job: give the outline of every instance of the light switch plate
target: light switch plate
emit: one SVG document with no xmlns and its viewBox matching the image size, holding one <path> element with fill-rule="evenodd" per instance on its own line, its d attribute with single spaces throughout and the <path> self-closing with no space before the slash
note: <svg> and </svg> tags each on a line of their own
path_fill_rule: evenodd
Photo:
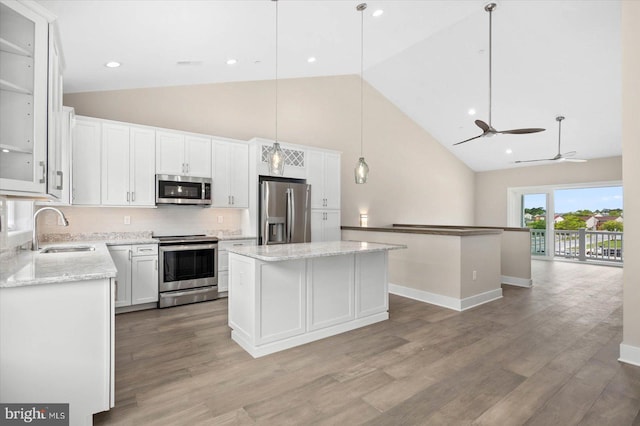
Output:
<svg viewBox="0 0 640 426">
<path fill-rule="evenodd" d="M 126 225 L 130 225 L 131 221 L 130 216 L 124 216 L 124 224 Z"/>
<path fill-rule="evenodd" d="M 218 221 L 218 223 L 223 223 L 224 217 L 221 215 L 219 215 L 217 219 Z"/>
</svg>

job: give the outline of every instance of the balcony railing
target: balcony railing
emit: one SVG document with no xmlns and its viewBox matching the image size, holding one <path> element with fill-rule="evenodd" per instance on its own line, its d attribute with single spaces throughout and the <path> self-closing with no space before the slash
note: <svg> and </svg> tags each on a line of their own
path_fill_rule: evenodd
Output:
<svg viewBox="0 0 640 426">
<path fill-rule="evenodd" d="M 554 230 L 554 256 L 559 257 L 576 259 L 582 261 L 602 261 L 623 263 L 623 232 L 597 231 L 589 231 L 585 229 L 579 230 Z M 532 255 L 546 255 L 546 230 L 531 229 L 531 251 Z"/>
</svg>

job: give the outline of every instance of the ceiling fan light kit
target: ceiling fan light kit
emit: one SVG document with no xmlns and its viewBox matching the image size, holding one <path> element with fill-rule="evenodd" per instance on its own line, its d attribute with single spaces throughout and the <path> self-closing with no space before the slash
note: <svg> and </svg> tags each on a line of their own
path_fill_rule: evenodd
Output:
<svg viewBox="0 0 640 426">
<path fill-rule="evenodd" d="M 516 164 L 522 163 L 526 163 L 546 161 L 551 161 L 572 162 L 579 163 L 586 162 L 586 159 L 569 158 L 576 154 L 576 151 L 572 151 L 564 153 L 561 153 L 561 133 L 562 121 L 566 118 L 563 116 L 557 116 L 556 120 L 558 123 L 558 150 L 556 155 L 552 158 L 541 159 L 527 160 L 523 160 L 515 161 Z"/>
<path fill-rule="evenodd" d="M 458 145 L 483 137 L 490 137 L 497 134 L 527 134 L 541 132 L 545 130 L 544 128 L 527 128 L 499 131 L 492 126 L 492 14 L 497 8 L 497 3 L 489 3 L 484 6 L 484 10 L 489 13 L 489 103 L 488 124 L 481 120 L 475 120 L 475 124 L 484 132 L 482 134 L 462 141 L 454 144 L 454 145 Z"/>
</svg>

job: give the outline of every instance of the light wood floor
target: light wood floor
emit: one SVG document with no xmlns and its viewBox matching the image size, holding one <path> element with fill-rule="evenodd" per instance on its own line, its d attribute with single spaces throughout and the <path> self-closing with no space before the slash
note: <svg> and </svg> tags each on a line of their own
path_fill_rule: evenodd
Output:
<svg viewBox="0 0 640 426">
<path fill-rule="evenodd" d="M 496 425 L 640 425 L 640 368 L 617 362 L 621 334 L 622 268 L 569 263 L 533 261 L 535 288 L 527 289 L 504 286 L 504 299 L 461 313 L 395 296 L 390 299 L 390 320 L 255 360 L 229 339 L 226 300 L 120 315 L 116 319 L 116 409 L 95 416 L 95 424 L 240 425 L 260 424 L 273 425 L 456 425 L 461 424 Z"/>
</svg>

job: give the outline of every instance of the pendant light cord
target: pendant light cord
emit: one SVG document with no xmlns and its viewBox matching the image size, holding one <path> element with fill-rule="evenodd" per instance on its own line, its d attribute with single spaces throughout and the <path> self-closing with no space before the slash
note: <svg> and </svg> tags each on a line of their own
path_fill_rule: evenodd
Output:
<svg viewBox="0 0 640 426">
<path fill-rule="evenodd" d="M 364 11 L 367 7 L 366 2 L 358 6 L 358 10 L 360 10 L 361 14 L 361 59 L 360 63 L 361 67 L 360 97 L 361 109 L 361 118 L 360 122 L 361 132 L 361 145 L 360 156 L 363 157 L 363 136 L 364 128 L 363 124 L 364 108 L 364 79 L 363 75 L 364 65 L 363 59 L 364 53 Z"/>
<path fill-rule="evenodd" d="M 272 0 L 276 3 L 275 36 L 275 142 L 278 142 L 278 93 L 279 89 L 278 74 L 278 20 L 279 16 L 278 9 L 278 0 Z"/>
<path fill-rule="evenodd" d="M 558 141 L 558 154 L 560 154 L 561 150 L 561 132 L 562 120 L 563 118 L 558 117 L 557 120 L 559 124 Z"/>
</svg>

